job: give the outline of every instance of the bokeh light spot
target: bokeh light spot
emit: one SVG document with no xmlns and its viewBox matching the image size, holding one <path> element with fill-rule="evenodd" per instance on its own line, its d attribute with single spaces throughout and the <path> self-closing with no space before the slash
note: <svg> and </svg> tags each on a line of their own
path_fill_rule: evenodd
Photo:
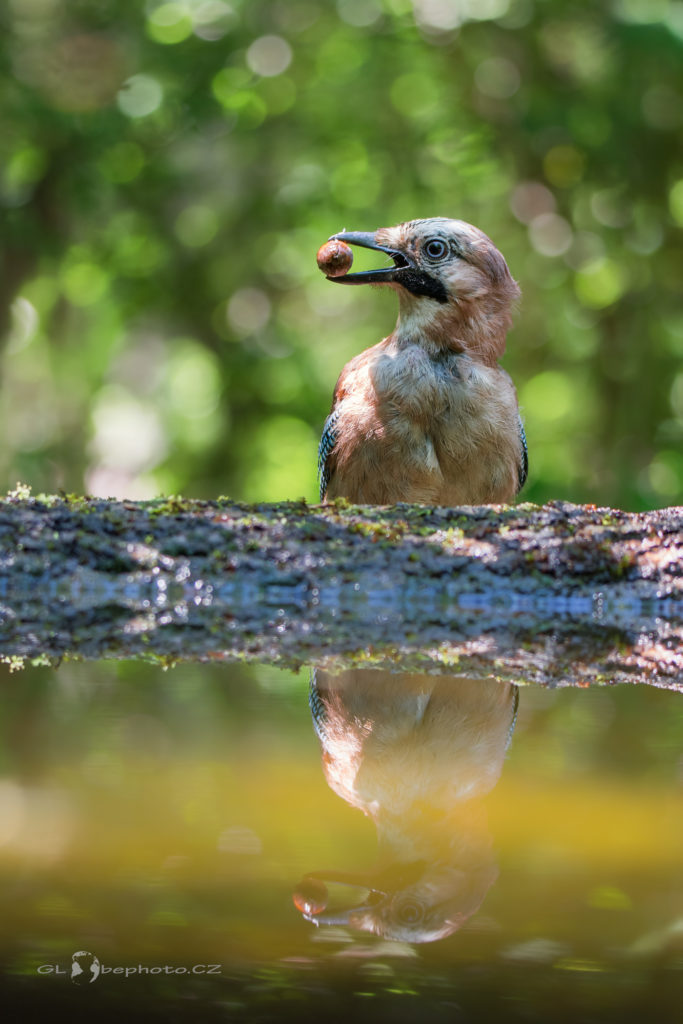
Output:
<svg viewBox="0 0 683 1024">
<path fill-rule="evenodd" d="M 109 276 L 103 268 L 93 263 L 81 262 L 66 267 L 62 274 L 62 286 L 65 295 L 73 305 L 83 307 L 95 304 L 101 299 L 107 290 L 109 282 Z"/>
<path fill-rule="evenodd" d="M 323 41 L 318 49 L 316 62 L 318 74 L 325 80 L 338 82 L 352 79 L 357 68 L 361 67 L 366 57 L 367 51 L 363 36 L 356 34 L 354 38 L 350 39 L 344 34 L 333 34 Z"/>
<path fill-rule="evenodd" d="M 18 191 L 23 191 L 26 186 L 32 185 L 43 177 L 47 164 L 47 155 L 44 150 L 34 145 L 29 144 L 17 149 L 6 163 L 3 178 L 3 191 L 7 190 L 11 193 Z"/>
<path fill-rule="evenodd" d="M 241 335 L 247 335 L 255 333 L 263 329 L 269 321 L 271 312 L 271 303 L 265 292 L 255 288 L 244 288 L 234 293 L 227 305 L 227 318 L 229 324 L 235 332 Z"/>
<path fill-rule="evenodd" d="M 459 0 L 462 9 L 468 19 L 481 21 L 502 18 L 507 14 L 510 6 L 510 0 Z"/>
<path fill-rule="evenodd" d="M 683 454 L 675 450 L 664 450 L 657 453 L 647 469 L 647 480 L 652 491 L 663 499 L 669 502 L 678 502 L 683 496 Z"/>
<path fill-rule="evenodd" d="M 393 106 L 400 112 L 414 119 L 421 119 L 427 117 L 438 109 L 440 99 L 439 84 L 428 75 L 423 73 L 414 72 L 402 75 L 396 78 L 391 86 L 390 94 Z"/>
<path fill-rule="evenodd" d="M 625 269 L 610 258 L 602 258 L 589 263 L 578 271 L 575 276 L 574 285 L 577 296 L 582 304 L 587 307 L 597 309 L 604 308 L 613 304 L 625 293 L 628 283 Z"/>
<path fill-rule="evenodd" d="M 630 205 L 623 197 L 619 189 L 602 189 L 593 193 L 590 200 L 590 207 L 592 215 L 601 224 L 608 227 L 617 228 L 623 227 L 628 224 L 632 217 L 632 211 Z"/>
<path fill-rule="evenodd" d="M 505 16 L 510 6 L 510 0 L 412 0 L 417 22 L 425 28 L 445 32 L 451 31 L 459 27 L 469 20 L 480 21 L 497 19 Z"/>
<path fill-rule="evenodd" d="M 531 243 L 535 250 L 545 256 L 554 257 L 564 254 L 570 247 L 574 236 L 570 225 L 566 219 L 554 213 L 544 213 L 534 218 L 529 226 L 529 235 Z"/>
<path fill-rule="evenodd" d="M 147 21 L 147 33 L 155 42 L 170 45 L 182 42 L 192 34 L 193 28 L 193 23 L 185 4 L 171 2 L 162 4 L 150 12 Z"/>
<path fill-rule="evenodd" d="M 145 156 L 140 146 L 133 142 L 123 141 L 109 148 L 102 156 L 99 162 L 99 169 L 105 177 L 118 184 L 126 183 L 135 179 L 140 173 L 145 164 Z"/>
<path fill-rule="evenodd" d="M 381 16 L 382 12 L 381 6 L 377 2 L 377 0 L 337 0 L 337 8 L 340 18 L 348 24 L 362 28 L 376 23 Z"/>
<path fill-rule="evenodd" d="M 159 108 L 163 99 L 163 90 L 161 84 L 151 75 L 139 74 L 131 77 L 126 81 L 117 96 L 117 104 L 122 113 L 131 118 L 140 118 L 150 115 Z"/>
<path fill-rule="evenodd" d="M 223 92 L 220 97 L 220 101 L 224 107 L 232 116 L 238 119 L 242 128 L 246 129 L 258 127 L 266 118 L 268 111 L 266 101 L 254 89 L 250 88 L 227 94 Z"/>
<path fill-rule="evenodd" d="M 166 437 L 156 409 L 149 403 L 144 402 L 120 387 L 109 386 L 102 389 L 97 396 L 92 415 L 94 428 L 91 450 L 97 461 L 109 468 L 123 470 L 132 474 L 154 466 L 166 453 Z"/>
<path fill-rule="evenodd" d="M 167 245 L 158 238 L 148 234 L 131 233 L 119 236 L 116 240 L 113 256 L 114 265 L 121 274 L 130 277 L 144 277 L 162 265 L 168 258 Z"/>
<path fill-rule="evenodd" d="M 8 353 L 12 354 L 20 351 L 33 341 L 40 326 L 40 316 L 35 306 L 24 296 L 17 296 L 10 306 L 11 320 L 11 325 L 6 344 Z"/>
<path fill-rule="evenodd" d="M 249 85 L 254 78 L 246 68 L 223 68 L 212 78 L 212 91 L 215 97 L 222 105 L 229 107 L 235 94 Z"/>
<path fill-rule="evenodd" d="M 265 77 L 273 77 L 283 73 L 290 65 L 292 58 L 292 50 L 288 42 L 280 36 L 272 35 L 264 35 L 253 42 L 247 50 L 246 61 L 249 68 L 255 73 Z"/>
<path fill-rule="evenodd" d="M 672 187 L 669 193 L 669 206 L 671 214 L 674 219 L 679 226 L 683 227 L 683 179 L 679 179 Z"/>
<path fill-rule="evenodd" d="M 466 18 L 460 0 L 413 0 L 416 19 L 418 23 L 426 27 L 443 31 L 448 31 L 459 27 Z"/>
<path fill-rule="evenodd" d="M 571 247 L 565 256 L 565 262 L 574 270 L 583 270 L 587 265 L 600 261 L 604 258 L 606 249 L 605 244 L 601 236 L 593 232 L 580 231 L 575 233 Z"/>
<path fill-rule="evenodd" d="M 538 182 L 530 181 L 521 183 L 515 187 L 510 198 L 510 207 L 515 217 L 520 221 L 527 224 L 540 215 L 554 212 L 556 208 L 556 202 L 554 196 L 546 186 Z"/>
<path fill-rule="evenodd" d="M 297 97 L 296 87 L 291 79 L 286 76 L 279 76 L 274 79 L 262 79 L 259 90 L 262 98 L 265 103 L 269 115 L 279 115 L 293 108 Z"/>
<path fill-rule="evenodd" d="M 523 387 L 521 394 L 521 404 L 529 417 L 546 422 L 558 421 L 566 417 L 577 399 L 569 377 L 558 371 L 545 371 L 531 378 Z"/>
<path fill-rule="evenodd" d="M 590 83 L 600 80 L 613 73 L 613 60 L 612 49 L 608 35 L 603 30 L 596 19 L 592 20 L 576 17 L 563 17 L 561 13 L 557 20 L 550 17 L 544 19 L 540 31 L 540 42 L 548 60 L 564 78 L 570 77 L 582 83 Z"/>
<path fill-rule="evenodd" d="M 189 248 L 199 248 L 206 245 L 212 241 L 218 230 L 218 217 L 216 211 L 209 207 L 197 203 L 184 208 L 177 217 L 174 226 L 175 233 L 182 244 Z"/>
<path fill-rule="evenodd" d="M 223 38 L 230 30 L 237 20 L 237 15 L 231 6 L 221 0 L 207 0 L 191 10 L 195 36 L 207 41 L 213 41 Z"/>
<path fill-rule="evenodd" d="M 214 413 L 218 405 L 222 386 L 221 370 L 217 359 L 206 347 L 191 339 L 184 339 L 173 344 L 167 367 L 167 386 L 168 400 L 172 410 L 187 418 L 200 418 Z"/>
<path fill-rule="evenodd" d="M 559 145 L 551 148 L 546 154 L 543 161 L 544 172 L 547 180 L 552 184 L 558 187 L 565 188 L 576 184 L 582 177 L 585 161 L 581 152 L 573 146 L 567 145 Z"/>
<path fill-rule="evenodd" d="M 649 24 L 664 21 L 669 13 L 670 4 L 670 0 L 615 0 L 613 7 L 615 14 L 623 21 L 636 24 Z"/>
</svg>

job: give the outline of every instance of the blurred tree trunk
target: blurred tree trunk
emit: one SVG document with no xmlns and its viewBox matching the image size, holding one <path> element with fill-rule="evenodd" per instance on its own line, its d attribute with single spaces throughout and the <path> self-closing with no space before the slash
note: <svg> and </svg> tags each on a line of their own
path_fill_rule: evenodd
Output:
<svg viewBox="0 0 683 1024">
<path fill-rule="evenodd" d="M 143 503 L 11 496 L 0 504 L 0 653 L 6 658 L 154 658 L 165 664 L 180 660 L 259 660 L 294 667 L 313 662 L 327 667 L 378 666 L 554 684 L 641 682 L 683 690 L 683 508 L 637 514 L 562 503 L 464 508 L 317 506 L 291 503 L 245 506 L 230 501 L 196 502 L 172 498 Z"/>
</svg>

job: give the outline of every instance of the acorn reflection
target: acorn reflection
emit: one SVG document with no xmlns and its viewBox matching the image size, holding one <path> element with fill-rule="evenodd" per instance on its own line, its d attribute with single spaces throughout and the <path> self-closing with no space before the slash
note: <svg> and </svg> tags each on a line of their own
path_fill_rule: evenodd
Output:
<svg viewBox="0 0 683 1024">
<path fill-rule="evenodd" d="M 306 919 L 314 924 L 342 925 L 390 939 L 412 943 L 440 940 L 454 932 L 478 909 L 498 874 L 482 799 L 498 781 L 514 726 L 518 700 L 518 687 L 488 679 L 480 680 L 354 669 L 335 676 L 316 669 L 311 681 L 310 706 L 316 731 L 321 742 L 323 770 L 329 786 L 345 800 L 372 818 L 378 834 L 378 858 L 375 868 L 367 872 L 313 871 L 303 878 L 293 894 L 294 903 Z M 339 891 L 348 896 L 337 908 Z M 338 897 L 332 898 L 328 886 L 332 886 Z"/>
</svg>

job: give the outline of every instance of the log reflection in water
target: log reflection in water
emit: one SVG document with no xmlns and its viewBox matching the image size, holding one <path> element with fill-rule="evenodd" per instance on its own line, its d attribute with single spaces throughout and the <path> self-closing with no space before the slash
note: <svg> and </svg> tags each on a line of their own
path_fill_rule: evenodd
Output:
<svg viewBox="0 0 683 1024">
<path fill-rule="evenodd" d="M 479 907 L 498 874 L 482 799 L 497 783 L 514 726 L 518 699 L 518 687 L 497 681 L 388 672 L 363 669 L 333 675 L 317 669 L 312 676 L 310 706 L 321 745 L 323 768 L 327 782 L 338 795 L 373 819 L 378 835 L 378 862 L 372 870 L 355 874 L 334 870 L 309 872 L 294 892 L 294 905 L 314 924 L 344 925 L 399 941 L 427 942 L 445 938 L 461 926 Z M 353 906 L 330 910 L 327 882 L 364 891 Z"/>
</svg>

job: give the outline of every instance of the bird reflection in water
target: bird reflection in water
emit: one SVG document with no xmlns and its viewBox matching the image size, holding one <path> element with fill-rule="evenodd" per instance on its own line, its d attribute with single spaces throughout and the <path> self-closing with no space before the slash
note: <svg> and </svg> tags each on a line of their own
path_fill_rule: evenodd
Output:
<svg viewBox="0 0 683 1024">
<path fill-rule="evenodd" d="M 478 909 L 498 874 L 482 800 L 499 778 L 516 719 L 519 688 L 491 679 L 480 680 L 367 670 L 351 670 L 336 676 L 316 669 L 311 680 L 310 706 L 316 731 L 321 742 L 323 770 L 329 786 L 346 801 L 372 818 L 378 834 L 377 866 L 367 872 L 314 871 L 304 877 L 293 894 L 294 903 L 307 920 L 317 925 L 342 925 L 393 940 L 412 943 L 437 941 L 453 933 Z M 331 910 L 328 883 L 344 893 L 362 890 L 362 896 L 350 905 Z"/>
</svg>

